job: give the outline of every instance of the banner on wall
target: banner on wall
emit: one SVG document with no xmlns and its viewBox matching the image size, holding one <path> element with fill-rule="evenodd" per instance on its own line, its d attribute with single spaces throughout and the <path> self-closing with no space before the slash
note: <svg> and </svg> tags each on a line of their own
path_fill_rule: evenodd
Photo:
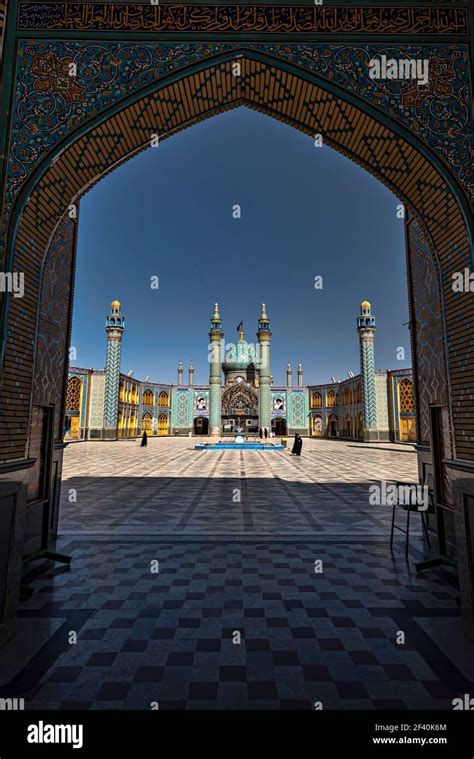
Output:
<svg viewBox="0 0 474 759">
<path fill-rule="evenodd" d="M 279 396 L 278 396 L 273 399 L 273 412 L 276 413 L 285 413 L 285 402 L 283 398 Z"/>
<path fill-rule="evenodd" d="M 207 401 L 206 397 L 202 396 L 198 396 L 196 400 L 196 411 L 200 412 L 201 413 L 207 412 L 208 408 L 207 407 Z"/>
</svg>

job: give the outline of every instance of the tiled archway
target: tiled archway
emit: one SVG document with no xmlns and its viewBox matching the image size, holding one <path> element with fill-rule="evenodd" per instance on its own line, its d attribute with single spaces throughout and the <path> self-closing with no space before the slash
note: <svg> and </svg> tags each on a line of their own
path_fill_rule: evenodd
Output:
<svg viewBox="0 0 474 759">
<path fill-rule="evenodd" d="M 459 374 L 467 368 L 463 346 L 470 337 L 474 320 L 474 303 L 464 305 L 462 312 L 457 309 L 451 286 L 451 273 L 468 265 L 470 256 L 468 234 L 461 209 L 447 182 L 424 155 L 405 139 L 360 108 L 313 82 L 277 67 L 273 61 L 264 62 L 246 51 L 239 59 L 240 77 L 232 76 L 232 60 L 212 60 L 205 70 L 184 74 L 180 79 L 160 86 L 89 129 L 58 154 L 34 187 L 19 221 L 15 245 L 14 269 L 27 272 L 28 285 L 22 302 L 11 300 L 1 408 L 4 420 L 2 445 L 5 458 L 16 458 L 24 455 L 27 436 L 31 378 L 35 345 L 21 337 L 34 334 L 38 304 L 38 287 L 43 259 L 54 232 L 70 205 L 78 202 L 82 194 L 105 174 L 149 144 L 153 133 L 165 138 L 199 120 L 241 104 L 258 109 L 311 135 L 321 134 L 326 142 L 368 170 L 394 191 L 410 209 L 410 213 L 421 224 L 437 253 L 446 311 L 446 328 L 452 395 L 454 436 L 458 457 L 471 459 L 474 455 L 467 441 L 464 422 L 466 412 L 464 383 Z M 18 401 L 15 412 L 10 411 L 13 391 Z"/>
</svg>

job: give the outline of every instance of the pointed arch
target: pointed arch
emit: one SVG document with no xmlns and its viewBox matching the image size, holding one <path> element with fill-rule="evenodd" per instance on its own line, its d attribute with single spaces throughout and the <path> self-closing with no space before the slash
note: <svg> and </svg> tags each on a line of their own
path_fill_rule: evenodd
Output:
<svg viewBox="0 0 474 759">
<path fill-rule="evenodd" d="M 152 390 L 148 388 L 144 391 L 142 400 L 143 406 L 154 406 L 154 394 Z"/>
<path fill-rule="evenodd" d="M 145 431 L 150 434 L 153 430 L 153 418 L 151 413 L 147 411 L 142 415 L 141 428 L 142 433 Z"/>
<path fill-rule="evenodd" d="M 167 391 L 162 390 L 159 394 L 158 401 L 160 407 L 169 407 L 169 395 Z"/>
<path fill-rule="evenodd" d="M 222 414 L 225 416 L 230 416 L 242 414 L 248 416 L 258 416 L 258 397 L 257 393 L 251 386 L 236 384 L 223 391 L 221 404 L 222 408 Z"/>
<path fill-rule="evenodd" d="M 331 407 L 335 407 L 337 404 L 337 396 L 335 391 L 331 389 L 327 392 L 326 397 L 326 407 L 331 408 Z"/>
<path fill-rule="evenodd" d="M 66 403 L 66 411 L 80 411 L 83 383 L 78 377 L 72 376 L 67 380 Z"/>
<path fill-rule="evenodd" d="M 314 408 L 321 408 L 322 406 L 322 396 L 320 392 L 316 391 L 313 391 L 311 397 L 311 407 Z"/>
<path fill-rule="evenodd" d="M 415 414 L 415 399 L 413 381 L 407 378 L 403 378 L 398 384 L 399 404 L 400 413 L 411 414 Z"/>
<path fill-rule="evenodd" d="M 444 346 L 452 400 L 453 453 L 474 460 L 474 451 L 465 430 L 473 408 L 466 400 L 463 379 L 474 367 L 474 356 L 464 350 L 474 331 L 474 304 L 471 299 L 462 310 L 456 307 L 451 281 L 453 267 L 460 271 L 471 264 L 471 231 L 465 195 L 444 164 L 426 144 L 390 116 L 347 89 L 294 62 L 284 61 L 267 51 L 241 46 L 241 87 L 235 88 L 229 64 L 236 54 L 236 49 L 204 58 L 135 92 L 82 124 L 74 133 L 68 133 L 38 164 L 15 198 L 8 227 L 7 242 L 8 264 L 12 270 L 26 272 L 27 289 L 21 301 L 7 296 L 4 300 L 9 308 L 2 313 L 9 326 L 2 338 L 2 375 L 0 455 L 6 460 L 26 455 L 34 352 L 29 341 L 20 339 L 19 334 L 34 335 L 41 267 L 54 232 L 67 213 L 67 209 L 108 172 L 149 145 L 149 123 L 153 123 L 163 139 L 192 124 L 227 109 L 247 105 L 313 136 L 316 131 L 325 135 L 325 143 L 365 168 L 393 191 L 422 226 L 436 256 L 439 276 L 435 286 L 441 293 Z M 22 401 L 13 415 L 9 399 L 18 392 Z M 5 445 L 12 438 L 15 445 Z"/>
<path fill-rule="evenodd" d="M 169 435 L 169 416 L 163 412 L 158 415 L 158 435 Z"/>
</svg>

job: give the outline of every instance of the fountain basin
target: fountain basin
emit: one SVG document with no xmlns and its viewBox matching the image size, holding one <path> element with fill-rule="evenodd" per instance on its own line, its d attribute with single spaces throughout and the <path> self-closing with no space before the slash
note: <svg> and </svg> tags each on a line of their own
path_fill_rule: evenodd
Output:
<svg viewBox="0 0 474 759">
<path fill-rule="evenodd" d="M 283 444 L 256 442 L 217 442 L 215 443 L 203 443 L 194 445 L 194 450 L 263 450 L 267 451 L 284 450 Z"/>
</svg>

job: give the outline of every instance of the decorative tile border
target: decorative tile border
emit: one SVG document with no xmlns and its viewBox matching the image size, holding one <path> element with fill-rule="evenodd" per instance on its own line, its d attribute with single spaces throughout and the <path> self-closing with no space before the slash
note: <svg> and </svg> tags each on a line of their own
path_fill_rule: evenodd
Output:
<svg viewBox="0 0 474 759">
<path fill-rule="evenodd" d="M 204 5 L 195 6 L 183 5 L 139 4 L 22 2 L 19 7 L 17 26 L 19 30 L 31 30 L 125 32 L 251 33 L 280 34 L 338 33 L 349 34 L 469 34 L 467 9 L 462 8 L 449 8 L 331 7 L 242 5 L 238 6 Z"/>
</svg>

